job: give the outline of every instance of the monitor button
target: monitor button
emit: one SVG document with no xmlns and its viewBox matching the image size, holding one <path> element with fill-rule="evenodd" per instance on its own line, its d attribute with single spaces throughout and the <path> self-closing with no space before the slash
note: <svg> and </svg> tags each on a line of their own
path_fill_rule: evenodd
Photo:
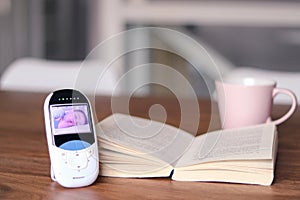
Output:
<svg viewBox="0 0 300 200">
<path fill-rule="evenodd" d="M 81 169 L 86 168 L 88 163 L 87 157 L 85 152 L 79 152 L 81 153 L 76 152 L 74 153 L 68 153 L 67 158 L 69 167 L 73 169 L 79 169 L 77 170 Z"/>
</svg>

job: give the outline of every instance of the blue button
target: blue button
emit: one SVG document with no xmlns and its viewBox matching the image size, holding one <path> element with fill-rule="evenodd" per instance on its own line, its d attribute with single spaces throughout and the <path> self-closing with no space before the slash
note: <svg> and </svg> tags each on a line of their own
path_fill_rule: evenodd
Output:
<svg viewBox="0 0 300 200">
<path fill-rule="evenodd" d="M 80 150 L 90 147 L 88 146 L 92 146 L 87 142 L 78 140 L 71 140 L 73 141 L 69 141 L 61 145 L 60 146 L 61 149 L 74 151 L 79 150 Z"/>
</svg>

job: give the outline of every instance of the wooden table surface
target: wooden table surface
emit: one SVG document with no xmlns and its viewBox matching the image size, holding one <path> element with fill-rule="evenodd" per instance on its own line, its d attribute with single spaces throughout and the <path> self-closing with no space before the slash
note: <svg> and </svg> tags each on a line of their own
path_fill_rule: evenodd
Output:
<svg viewBox="0 0 300 200">
<path fill-rule="evenodd" d="M 46 94 L 42 94 L 7 92 L 0 92 L 0 199 L 82 199 L 205 199 L 300 199 L 300 113 L 299 109 L 288 121 L 279 126 L 279 147 L 274 182 L 272 186 L 264 186 L 222 183 L 188 182 L 173 181 L 168 178 L 134 179 L 99 177 L 94 184 L 88 187 L 75 189 L 67 189 L 51 181 L 49 170 L 50 165 L 45 134 L 43 116 L 43 104 Z M 129 107 L 131 113 L 139 116 L 148 117 L 148 110 L 152 104 L 160 104 L 164 106 L 168 114 L 167 122 L 176 126 L 180 121 L 180 112 L 178 100 L 171 98 L 131 98 Z M 201 115 L 199 133 L 206 131 L 211 117 L 217 113 L 211 113 L 210 104 L 209 100 L 200 100 Z M 110 97 L 97 97 L 95 103 L 98 121 L 111 114 Z M 280 116 L 288 107 L 284 106 L 276 106 L 273 111 L 274 117 Z M 118 111 L 122 112 L 123 107 L 121 105 Z"/>
</svg>

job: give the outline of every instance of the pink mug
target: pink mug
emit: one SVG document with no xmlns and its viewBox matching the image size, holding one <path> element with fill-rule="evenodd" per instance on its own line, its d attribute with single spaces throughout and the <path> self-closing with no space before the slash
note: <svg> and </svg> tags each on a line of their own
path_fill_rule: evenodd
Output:
<svg viewBox="0 0 300 200">
<path fill-rule="evenodd" d="M 296 109 L 297 105 L 297 100 L 295 94 L 291 91 L 287 89 L 276 88 L 276 81 L 254 78 L 250 77 L 248 78 L 231 78 L 227 80 L 219 81 L 215 81 L 216 88 L 218 105 L 222 127 L 224 129 L 241 127 L 264 123 L 272 121 L 271 116 L 271 112 L 273 104 L 273 99 L 276 95 L 281 93 L 290 96 L 292 101 L 291 106 L 288 112 L 280 118 L 273 121 L 277 125 L 285 121 L 293 114 Z"/>
</svg>

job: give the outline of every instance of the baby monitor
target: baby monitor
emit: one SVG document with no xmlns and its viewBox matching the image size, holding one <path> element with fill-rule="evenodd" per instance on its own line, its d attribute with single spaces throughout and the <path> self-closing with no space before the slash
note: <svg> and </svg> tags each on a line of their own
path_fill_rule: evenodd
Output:
<svg viewBox="0 0 300 200">
<path fill-rule="evenodd" d="M 50 171 L 52 180 L 57 182 L 64 187 L 82 187 L 92 184 L 97 179 L 99 172 L 98 151 L 94 120 L 91 107 L 88 99 L 85 95 L 78 91 L 70 89 L 64 89 L 62 90 L 55 91 L 47 96 L 44 105 L 44 115 L 47 141 L 51 164 L 51 168 Z"/>
</svg>

